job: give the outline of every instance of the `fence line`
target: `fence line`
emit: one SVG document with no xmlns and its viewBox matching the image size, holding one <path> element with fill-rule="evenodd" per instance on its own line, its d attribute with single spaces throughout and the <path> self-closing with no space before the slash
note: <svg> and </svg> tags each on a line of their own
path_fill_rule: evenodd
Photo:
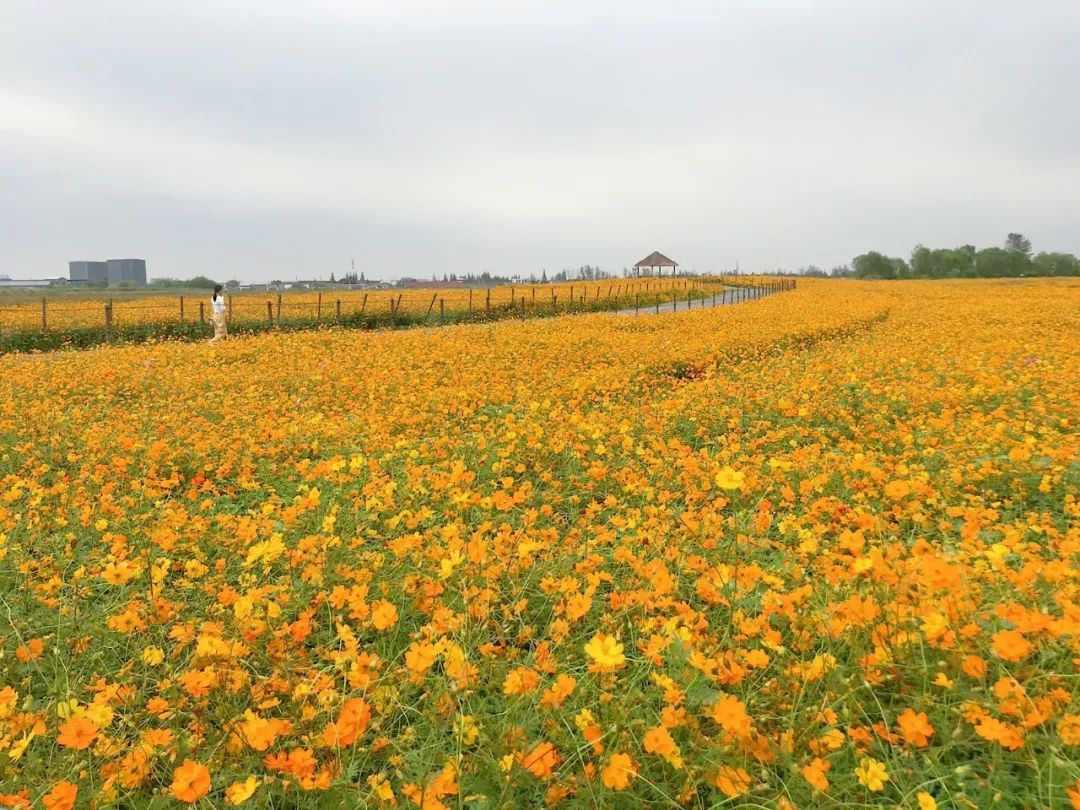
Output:
<svg viewBox="0 0 1080 810">
<path fill-rule="evenodd" d="M 511 285 L 485 289 L 482 309 L 474 306 L 474 288 L 411 293 L 391 291 L 384 312 L 368 311 L 369 292 L 364 292 L 356 308 L 357 293 L 350 291 L 333 298 L 333 316 L 324 316 L 322 290 L 309 301 L 290 301 L 279 292 L 274 299 L 257 296 L 230 296 L 227 317 L 241 331 L 260 331 L 259 323 L 266 327 L 298 327 L 337 323 L 372 328 L 430 323 L 437 304 L 438 322 L 467 322 L 507 317 L 541 317 L 559 314 L 617 310 L 632 306 L 639 311 L 644 295 L 645 305 L 654 304 L 658 313 L 662 304 L 675 310 L 684 295 L 688 309 L 697 300 L 703 307 L 710 296 L 715 304 L 719 286 L 722 304 L 728 294 L 733 302 L 746 300 L 752 291 L 757 297 L 795 288 L 795 280 L 763 281 L 751 287 L 728 285 L 729 280 L 722 277 L 706 279 L 631 279 L 618 284 L 580 283 L 550 286 L 550 303 L 535 293 L 545 285 Z M 98 330 L 100 342 L 113 342 L 118 333 L 135 329 L 147 330 L 143 338 L 156 334 L 166 337 L 192 337 L 203 332 L 207 323 L 204 300 L 199 302 L 198 325 L 187 320 L 184 295 L 167 301 L 141 302 L 90 301 L 66 306 L 77 310 L 79 317 L 66 325 L 63 316 L 65 305 L 40 299 L 40 327 L 30 325 L 25 318 L 26 306 L 0 308 L 0 335 L 16 336 L 33 333 L 58 338 L 66 334 Z M 161 318 L 131 317 L 131 313 L 167 313 Z M 12 311 L 24 316 L 18 319 L 10 318 Z M 529 286 L 528 296 L 518 288 Z M 565 288 L 566 298 L 559 296 L 560 289 Z M 97 308 L 97 317 L 91 317 L 92 308 Z M 78 345 L 91 345 L 91 339 Z"/>
</svg>

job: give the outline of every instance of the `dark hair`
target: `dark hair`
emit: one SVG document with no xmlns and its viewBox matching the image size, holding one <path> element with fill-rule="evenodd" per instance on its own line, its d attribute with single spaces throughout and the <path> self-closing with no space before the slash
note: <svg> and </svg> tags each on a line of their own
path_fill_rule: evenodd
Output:
<svg viewBox="0 0 1080 810">
<path fill-rule="evenodd" d="M 223 285 L 217 284 L 214 288 L 212 297 L 215 301 L 220 292 L 223 290 Z"/>
</svg>

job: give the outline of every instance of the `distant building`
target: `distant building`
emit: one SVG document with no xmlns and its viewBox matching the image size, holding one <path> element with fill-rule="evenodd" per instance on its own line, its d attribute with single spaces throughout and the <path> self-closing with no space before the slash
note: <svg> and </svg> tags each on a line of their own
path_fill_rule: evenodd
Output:
<svg viewBox="0 0 1080 810">
<path fill-rule="evenodd" d="M 69 277 L 72 282 L 79 283 L 108 282 L 107 262 L 101 261 L 71 261 L 69 265 Z"/>
<path fill-rule="evenodd" d="M 74 283 L 82 284 L 107 283 L 111 288 L 125 284 L 131 286 L 142 287 L 147 285 L 146 261 L 142 259 L 111 259 L 107 261 L 69 261 L 69 278 Z"/>
<path fill-rule="evenodd" d="M 57 286 L 69 283 L 67 279 L 60 278 L 44 279 L 12 279 L 5 277 L 0 277 L 0 288 L 40 288 Z"/>
<path fill-rule="evenodd" d="M 146 262 L 142 259 L 108 259 L 107 264 L 108 283 L 110 287 L 125 284 L 136 286 L 147 286 Z"/>
</svg>

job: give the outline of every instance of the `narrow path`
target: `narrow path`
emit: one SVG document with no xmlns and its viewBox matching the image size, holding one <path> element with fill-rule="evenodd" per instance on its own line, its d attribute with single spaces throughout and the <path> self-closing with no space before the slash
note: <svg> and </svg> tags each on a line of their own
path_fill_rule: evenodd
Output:
<svg viewBox="0 0 1080 810">
<path fill-rule="evenodd" d="M 764 288 L 756 287 L 734 287 L 728 286 L 709 297 L 688 301 L 684 298 L 655 305 L 643 305 L 639 308 L 628 308 L 616 311 L 612 314 L 620 315 L 655 314 L 682 312 L 691 309 L 707 309 L 736 304 L 765 297 L 769 294 Z"/>
</svg>

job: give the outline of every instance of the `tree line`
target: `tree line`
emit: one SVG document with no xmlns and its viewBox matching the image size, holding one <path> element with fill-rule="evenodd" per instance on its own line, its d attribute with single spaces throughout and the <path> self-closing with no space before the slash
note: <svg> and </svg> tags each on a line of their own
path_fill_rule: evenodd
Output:
<svg viewBox="0 0 1080 810">
<path fill-rule="evenodd" d="M 855 257 L 849 267 L 834 268 L 831 275 L 870 279 L 994 278 L 1032 276 L 1080 276 L 1080 259 L 1069 253 L 1043 252 L 1034 255 L 1031 241 L 1019 233 L 1009 233 L 1002 247 L 989 247 L 978 250 L 970 244 L 948 249 L 932 249 L 920 244 L 913 249 L 909 260 L 889 256 L 873 251 Z"/>
</svg>

